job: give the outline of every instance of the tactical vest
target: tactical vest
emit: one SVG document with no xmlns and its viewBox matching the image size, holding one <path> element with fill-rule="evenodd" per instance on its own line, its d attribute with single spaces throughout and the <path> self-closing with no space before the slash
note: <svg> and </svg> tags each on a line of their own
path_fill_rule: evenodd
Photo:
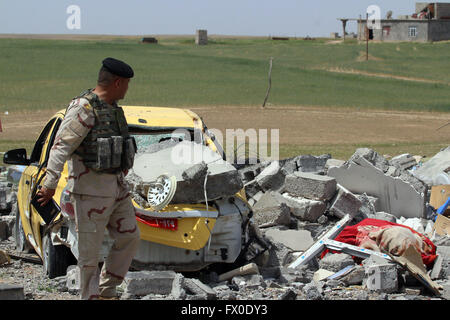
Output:
<svg viewBox="0 0 450 320">
<path fill-rule="evenodd" d="M 77 149 L 75 153 L 81 157 L 85 166 L 97 172 L 106 173 L 117 173 L 123 170 L 132 168 L 137 147 L 134 138 L 129 135 L 127 122 L 122 108 L 116 105 L 112 107 L 99 99 L 97 95 L 90 89 L 74 99 L 83 98 L 88 100 L 93 109 L 95 116 L 95 124 L 81 144 Z"/>
</svg>

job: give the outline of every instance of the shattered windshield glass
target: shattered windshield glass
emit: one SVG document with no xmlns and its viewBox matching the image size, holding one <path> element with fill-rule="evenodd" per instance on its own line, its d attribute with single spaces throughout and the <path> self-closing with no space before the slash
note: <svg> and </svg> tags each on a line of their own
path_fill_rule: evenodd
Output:
<svg viewBox="0 0 450 320">
<path fill-rule="evenodd" d="M 131 132 L 131 134 L 135 139 L 138 151 L 138 153 L 150 153 L 158 151 L 175 145 L 180 142 L 187 140 L 188 141 L 192 141 L 194 135 L 193 132 L 186 130 L 180 131 L 173 131 L 143 132 L 135 133 Z"/>
</svg>

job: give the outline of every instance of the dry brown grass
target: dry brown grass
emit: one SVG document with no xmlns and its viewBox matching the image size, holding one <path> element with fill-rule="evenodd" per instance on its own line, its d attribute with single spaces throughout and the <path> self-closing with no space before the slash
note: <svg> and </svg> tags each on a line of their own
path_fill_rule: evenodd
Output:
<svg viewBox="0 0 450 320">
<path fill-rule="evenodd" d="M 353 153 L 356 147 L 364 146 L 375 148 L 379 153 L 394 155 L 406 152 L 429 156 L 434 155 L 441 148 L 450 144 L 450 125 L 439 130 L 436 129 L 450 121 L 450 113 L 425 112 L 369 111 L 347 108 L 332 108 L 300 106 L 269 106 L 264 109 L 258 106 L 229 106 L 225 107 L 213 106 L 199 106 L 189 108 L 202 117 L 210 129 L 219 129 L 225 134 L 225 129 L 268 129 L 270 139 L 270 129 L 280 129 L 280 149 L 282 157 L 292 156 L 296 154 L 314 152 L 319 154 L 330 153 L 338 158 L 346 158 Z M 46 122 L 57 110 L 46 110 L 37 112 L 12 112 L 8 115 L 0 114 L 3 130 L 0 134 L 1 140 L 22 141 L 34 141 Z"/>
</svg>

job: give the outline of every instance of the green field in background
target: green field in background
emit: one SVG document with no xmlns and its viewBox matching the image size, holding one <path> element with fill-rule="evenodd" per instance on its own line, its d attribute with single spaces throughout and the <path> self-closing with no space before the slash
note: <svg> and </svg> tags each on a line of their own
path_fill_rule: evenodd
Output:
<svg viewBox="0 0 450 320">
<path fill-rule="evenodd" d="M 268 84 L 268 71 L 269 59 L 273 56 L 272 87 L 268 103 L 280 105 L 337 106 L 399 110 L 450 111 L 450 43 L 370 43 L 370 54 L 375 60 L 363 61 L 358 59 L 365 51 L 365 44 L 353 41 L 337 44 L 328 44 L 326 40 L 304 40 L 274 41 L 262 38 L 253 39 L 211 38 L 208 46 L 196 46 L 193 39 L 185 38 L 161 38 L 158 44 L 144 44 L 139 42 L 139 38 L 131 39 L 122 38 L 99 40 L 0 39 L 0 110 L 53 109 L 63 107 L 84 89 L 95 86 L 95 82 L 102 59 L 109 56 L 124 60 L 134 67 L 135 75 L 126 98 L 121 104 L 172 106 L 217 105 L 262 105 Z M 328 72 L 326 68 L 339 68 L 442 81 L 440 84 Z"/>
</svg>

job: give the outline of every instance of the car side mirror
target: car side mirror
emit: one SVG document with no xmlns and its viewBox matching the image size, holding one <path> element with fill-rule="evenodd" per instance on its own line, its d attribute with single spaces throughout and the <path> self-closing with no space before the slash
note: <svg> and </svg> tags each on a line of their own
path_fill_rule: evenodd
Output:
<svg viewBox="0 0 450 320">
<path fill-rule="evenodd" d="M 27 158 L 27 154 L 26 149 L 22 148 L 18 149 L 14 149 L 9 151 L 4 154 L 3 161 L 5 164 L 20 165 L 29 165 L 30 161 Z"/>
</svg>

